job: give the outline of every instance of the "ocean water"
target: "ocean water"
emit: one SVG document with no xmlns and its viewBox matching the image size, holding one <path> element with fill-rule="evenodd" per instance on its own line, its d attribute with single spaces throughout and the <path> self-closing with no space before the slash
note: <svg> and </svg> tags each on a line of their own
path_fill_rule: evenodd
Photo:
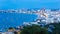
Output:
<svg viewBox="0 0 60 34">
<path fill-rule="evenodd" d="M 10 27 L 14 27 L 19 26 L 23 24 L 23 22 L 30 22 L 34 20 L 35 18 L 36 20 L 37 15 L 31 14 L 26 14 L 14 13 L 0 13 L 0 29 L 5 29 Z"/>
</svg>

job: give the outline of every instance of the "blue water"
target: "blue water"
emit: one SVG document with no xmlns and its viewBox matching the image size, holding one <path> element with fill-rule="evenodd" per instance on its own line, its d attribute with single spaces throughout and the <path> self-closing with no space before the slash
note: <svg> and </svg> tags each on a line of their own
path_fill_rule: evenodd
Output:
<svg viewBox="0 0 60 34">
<path fill-rule="evenodd" d="M 42 9 L 40 8 L 53 9 L 60 8 L 60 0 L 0 0 L 0 9 L 4 10 L 11 9 L 19 9 L 23 8 L 28 9 L 26 8 L 31 9 L 37 8 Z M 23 24 L 23 22 L 30 22 L 34 20 L 37 16 L 33 14 L 24 14 L 12 13 L 0 13 L 0 29 L 9 28 L 7 27 L 12 27 L 19 26 Z"/>
<path fill-rule="evenodd" d="M 35 18 L 36 20 L 37 15 L 31 14 L 26 14 L 14 13 L 0 13 L 0 29 L 5 29 L 6 28 L 19 26 L 23 24 L 23 22 L 30 22 L 34 20 Z"/>
</svg>

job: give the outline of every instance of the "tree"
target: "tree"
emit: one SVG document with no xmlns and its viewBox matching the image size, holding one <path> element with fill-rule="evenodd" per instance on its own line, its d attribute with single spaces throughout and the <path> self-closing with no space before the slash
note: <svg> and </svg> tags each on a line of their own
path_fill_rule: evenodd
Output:
<svg viewBox="0 0 60 34">
<path fill-rule="evenodd" d="M 31 26 L 25 26 L 24 29 L 21 30 L 21 34 L 48 34 L 48 30 L 47 32 L 46 28 L 43 28 L 38 25 L 33 25 Z"/>
<path fill-rule="evenodd" d="M 55 26 L 55 28 L 52 33 L 53 34 L 60 34 L 60 23 L 59 23 L 52 24 Z"/>
<path fill-rule="evenodd" d="M 58 23 L 51 23 L 45 26 L 47 28 L 50 26 L 48 25 L 53 25 L 54 27 L 54 28 L 51 33 L 52 34 L 60 34 L 60 22 Z"/>
</svg>

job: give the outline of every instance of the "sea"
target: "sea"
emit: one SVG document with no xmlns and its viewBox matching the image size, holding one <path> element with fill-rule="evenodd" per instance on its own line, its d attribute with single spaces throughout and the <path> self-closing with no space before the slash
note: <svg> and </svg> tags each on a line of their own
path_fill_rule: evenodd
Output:
<svg viewBox="0 0 60 34">
<path fill-rule="evenodd" d="M 37 17 L 37 15 L 33 14 L 28 14 L 16 13 L 0 13 L 0 31 L 2 31 L 10 27 L 14 27 L 23 25 L 23 22 L 30 22 L 34 21 Z"/>
</svg>

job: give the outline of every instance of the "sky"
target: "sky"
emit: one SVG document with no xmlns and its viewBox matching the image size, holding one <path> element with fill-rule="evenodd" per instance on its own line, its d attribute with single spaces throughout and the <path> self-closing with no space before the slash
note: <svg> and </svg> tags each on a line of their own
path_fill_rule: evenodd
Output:
<svg viewBox="0 0 60 34">
<path fill-rule="evenodd" d="M 52 9 L 56 8 L 60 8 L 60 0 L 0 0 L 0 9 L 16 9 L 27 8 L 31 9 L 30 8 L 32 9 L 33 8 L 48 8 Z"/>
</svg>

